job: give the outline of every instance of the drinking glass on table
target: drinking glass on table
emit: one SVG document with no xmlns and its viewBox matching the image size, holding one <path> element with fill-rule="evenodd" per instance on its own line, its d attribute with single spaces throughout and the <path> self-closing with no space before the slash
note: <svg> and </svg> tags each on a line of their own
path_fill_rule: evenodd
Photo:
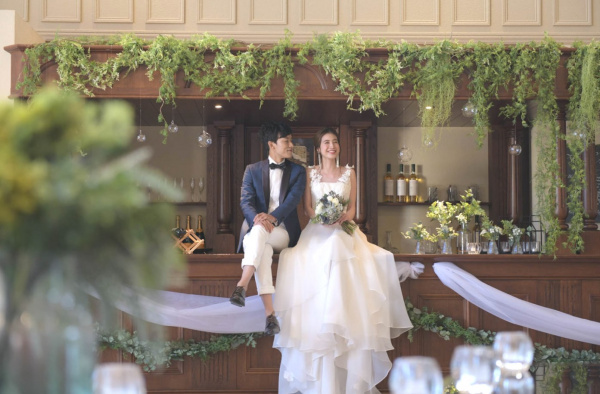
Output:
<svg viewBox="0 0 600 394">
<path fill-rule="evenodd" d="M 492 347 L 484 346 L 474 346 L 463 345 L 455 347 L 450 365 L 452 377 L 454 379 L 456 388 L 460 393 L 477 394 L 491 394 L 493 390 L 495 362 L 495 354 Z"/>
</svg>

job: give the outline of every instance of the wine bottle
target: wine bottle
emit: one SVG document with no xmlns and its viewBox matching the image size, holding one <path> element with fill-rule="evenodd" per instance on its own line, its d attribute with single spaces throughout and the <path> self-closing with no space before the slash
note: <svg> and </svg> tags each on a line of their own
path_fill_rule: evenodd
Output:
<svg viewBox="0 0 600 394">
<path fill-rule="evenodd" d="M 391 174 L 391 164 L 387 164 L 386 167 L 386 172 L 384 176 L 384 202 L 393 202 L 394 200 L 394 180 Z"/>
<path fill-rule="evenodd" d="M 204 249 L 205 247 L 205 235 L 202 226 L 202 216 L 200 215 L 198 215 L 198 226 L 195 233 L 198 238 L 203 241 L 197 249 Z"/>
<path fill-rule="evenodd" d="M 186 233 L 187 231 L 188 230 L 192 230 L 191 223 L 191 215 L 187 215 L 186 218 L 187 223 L 186 226 Z M 192 239 L 189 238 L 191 237 L 187 237 L 181 242 L 184 243 L 193 243 Z"/>
<path fill-rule="evenodd" d="M 178 214 L 176 217 L 176 227 L 171 230 L 173 235 L 174 236 L 178 239 L 182 237 L 185 233 L 185 232 L 182 227 L 181 229 L 180 221 L 180 217 Z"/>
<path fill-rule="evenodd" d="M 418 181 L 416 173 L 416 164 L 411 164 L 411 173 L 409 179 L 409 196 L 410 202 L 417 202 L 418 190 Z"/>
<path fill-rule="evenodd" d="M 399 171 L 398 175 L 396 179 L 397 183 L 397 191 L 396 202 L 407 202 L 407 182 L 406 178 L 404 174 L 404 166 L 403 164 L 399 164 Z"/>
</svg>

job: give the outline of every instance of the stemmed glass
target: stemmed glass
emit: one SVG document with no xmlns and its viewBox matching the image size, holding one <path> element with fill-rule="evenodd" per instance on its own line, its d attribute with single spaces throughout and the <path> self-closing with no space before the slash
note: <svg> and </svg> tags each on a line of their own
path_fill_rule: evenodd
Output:
<svg viewBox="0 0 600 394">
<path fill-rule="evenodd" d="M 205 180 L 202 176 L 198 178 L 198 184 L 197 191 L 198 189 L 197 197 L 197 201 L 201 201 L 201 194 L 204 189 L 205 185 Z"/>
<path fill-rule="evenodd" d="M 93 383 L 93 394 L 144 394 L 147 392 L 143 375 L 140 366 L 132 363 L 105 363 L 96 366 L 92 377 Z"/>
<path fill-rule="evenodd" d="M 199 193 L 197 190 L 196 186 L 195 179 L 194 177 L 191 178 L 190 189 L 190 201 L 195 202 L 199 202 L 200 198 Z"/>
<path fill-rule="evenodd" d="M 488 394 L 492 393 L 493 388 L 495 361 L 495 355 L 494 351 L 491 347 L 483 346 L 472 346 L 462 345 L 455 348 L 451 361 L 451 371 L 457 390 L 462 393 L 475 394 Z"/>
<path fill-rule="evenodd" d="M 393 394 L 442 394 L 443 390 L 443 377 L 439 366 L 436 360 L 429 357 L 413 356 L 401 357 L 396 359 L 393 364 L 389 379 L 389 385 L 390 389 Z"/>
</svg>

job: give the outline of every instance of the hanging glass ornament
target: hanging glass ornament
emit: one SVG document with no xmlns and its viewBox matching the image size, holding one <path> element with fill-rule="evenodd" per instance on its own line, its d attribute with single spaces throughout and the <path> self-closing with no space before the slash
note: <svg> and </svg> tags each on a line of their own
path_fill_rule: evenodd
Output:
<svg viewBox="0 0 600 394">
<path fill-rule="evenodd" d="M 469 118 L 473 118 L 477 112 L 477 109 L 470 100 L 462 107 L 461 111 L 463 116 Z"/>
<path fill-rule="evenodd" d="M 401 149 L 399 150 L 397 155 L 400 162 L 403 163 L 409 163 L 412 158 L 412 151 L 404 145 L 403 145 Z"/>
</svg>

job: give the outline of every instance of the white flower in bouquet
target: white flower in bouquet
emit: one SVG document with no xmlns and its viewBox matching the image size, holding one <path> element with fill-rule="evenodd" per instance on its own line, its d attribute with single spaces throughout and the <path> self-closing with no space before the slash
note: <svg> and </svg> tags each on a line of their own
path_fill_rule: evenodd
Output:
<svg viewBox="0 0 600 394">
<path fill-rule="evenodd" d="M 346 201 L 334 191 L 330 191 L 321 197 L 316 204 L 315 211 L 316 216 L 310 220 L 312 223 L 325 224 L 333 224 L 341 217 L 349 201 Z M 344 221 L 341 225 L 344 231 L 349 234 L 352 234 L 357 225 L 350 221 Z"/>
</svg>

